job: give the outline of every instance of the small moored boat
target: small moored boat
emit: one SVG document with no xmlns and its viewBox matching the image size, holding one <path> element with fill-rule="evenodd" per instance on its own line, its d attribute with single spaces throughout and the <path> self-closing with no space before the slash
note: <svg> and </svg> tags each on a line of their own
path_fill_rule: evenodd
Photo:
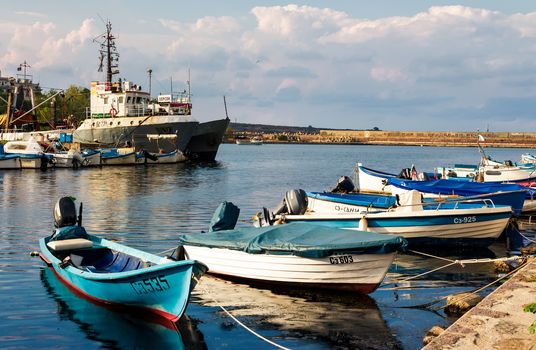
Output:
<svg viewBox="0 0 536 350">
<path fill-rule="evenodd" d="M 95 236 L 89 235 L 81 225 L 81 216 L 77 217 L 74 202 L 68 197 L 59 199 L 54 211 L 56 229 L 52 236 L 40 239 L 40 257 L 55 273 L 60 280 L 72 289 L 90 299 L 108 305 L 126 307 L 158 315 L 173 322 L 177 321 L 183 313 L 188 303 L 191 291 L 197 283 L 198 279 L 206 270 L 206 266 L 196 261 L 189 260 L 175 261 L 138 250 Z"/>
<path fill-rule="evenodd" d="M 101 150 L 101 165 L 132 165 L 136 164 L 136 153 L 134 147 L 128 147 L 124 148 L 119 148 L 105 149 Z"/>
<path fill-rule="evenodd" d="M 435 204 L 433 208 L 424 209 L 420 193 L 413 191 L 400 195 L 400 205 L 386 211 L 370 210 L 363 210 L 359 212 L 333 213 L 323 213 L 307 212 L 307 198 L 303 190 L 296 190 L 287 192 L 282 206 L 272 213 L 265 208 L 263 215 L 257 217 L 254 224 L 261 226 L 276 225 L 294 222 L 303 222 L 331 227 L 380 233 L 396 234 L 406 238 L 410 244 L 419 245 L 488 246 L 496 240 L 504 230 L 512 215 L 512 209 L 508 206 L 495 206 L 492 201 L 485 199 L 465 203 L 461 200 Z"/>
<path fill-rule="evenodd" d="M 357 231 L 353 232 L 315 225 L 298 223 L 271 227 L 228 229 L 192 235 L 180 235 L 179 240 L 187 258 L 200 260 L 207 264 L 210 272 L 221 276 L 251 280 L 259 282 L 280 284 L 298 287 L 344 290 L 369 293 L 375 290 L 382 281 L 398 250 L 403 250 L 407 242 L 399 236 L 377 234 Z M 234 227 L 238 213 L 230 225 L 225 225 L 225 228 Z M 224 202 L 224 206 L 233 204 Z"/>
</svg>

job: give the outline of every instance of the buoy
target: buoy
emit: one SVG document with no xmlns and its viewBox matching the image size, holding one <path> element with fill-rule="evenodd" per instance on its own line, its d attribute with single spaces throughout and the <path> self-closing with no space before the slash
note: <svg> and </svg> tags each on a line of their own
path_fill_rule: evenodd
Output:
<svg viewBox="0 0 536 350">
<path fill-rule="evenodd" d="M 367 231 L 368 229 L 368 222 L 365 216 L 362 216 L 362 217 L 359 222 L 359 230 L 363 231 Z"/>
<path fill-rule="evenodd" d="M 459 314 L 463 314 L 476 305 L 484 298 L 478 294 L 472 293 L 458 293 L 460 294 L 455 294 L 447 296 L 447 305 L 445 309 L 445 313 L 455 315 Z"/>
<path fill-rule="evenodd" d="M 434 326 L 427 332 L 423 340 L 423 345 L 427 345 L 431 342 L 445 330 L 443 328 L 438 326 Z"/>
<path fill-rule="evenodd" d="M 32 251 L 31 253 L 30 251 L 30 256 L 35 257 L 35 256 L 39 256 L 39 252 L 37 251 Z"/>
</svg>

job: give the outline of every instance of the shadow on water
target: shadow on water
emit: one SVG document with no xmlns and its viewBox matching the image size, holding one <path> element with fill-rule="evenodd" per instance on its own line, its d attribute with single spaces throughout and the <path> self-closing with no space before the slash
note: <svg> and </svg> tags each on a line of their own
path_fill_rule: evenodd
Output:
<svg viewBox="0 0 536 350">
<path fill-rule="evenodd" d="M 193 292 L 192 299 L 196 304 L 212 307 L 222 306 L 229 310 L 236 317 L 254 329 L 267 331 L 275 328 L 283 334 L 276 335 L 285 341 L 298 338 L 302 347 L 306 343 L 315 344 L 320 348 L 399 349 L 403 347 L 391 333 L 378 308 L 374 299 L 366 295 L 316 290 L 299 289 L 256 283 L 252 284 L 237 280 L 229 281 L 205 274 L 200 285 Z"/>
<path fill-rule="evenodd" d="M 202 334 L 197 330 L 196 324 L 185 315 L 174 325 L 169 324 L 165 325 L 146 321 L 135 316 L 115 311 L 102 306 L 96 305 L 74 294 L 63 284 L 57 279 L 53 271 L 48 268 L 41 269 L 40 277 L 43 285 L 49 295 L 57 304 L 57 311 L 60 321 L 68 320 L 77 324 L 79 328 L 83 331 L 88 339 L 101 342 L 104 347 L 114 349 L 146 348 L 163 349 L 206 349 Z"/>
</svg>

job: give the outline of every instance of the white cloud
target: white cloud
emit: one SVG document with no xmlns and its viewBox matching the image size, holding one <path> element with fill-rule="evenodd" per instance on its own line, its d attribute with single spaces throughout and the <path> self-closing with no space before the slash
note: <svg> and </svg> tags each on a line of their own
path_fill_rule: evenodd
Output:
<svg viewBox="0 0 536 350">
<path fill-rule="evenodd" d="M 254 7 L 242 16 L 207 16 L 185 22 L 164 18 L 152 22 L 133 19 L 136 24 L 152 28 L 156 24 L 161 31 L 141 30 L 131 32 L 122 25 L 117 40 L 121 55 L 121 73 L 144 84 L 147 66 L 154 68 L 153 89 L 159 89 L 155 79 L 166 80 L 173 74 L 175 80 L 185 80 L 187 67 L 191 67 L 196 105 L 194 110 L 208 116 L 215 114 L 207 100 L 215 99 L 217 108 L 221 108 L 220 95 L 231 94 L 228 99 L 237 103 L 233 111 L 251 122 L 272 122 L 261 118 L 276 118 L 284 114 L 286 123 L 338 127 L 360 127 L 346 124 L 349 118 L 364 123 L 361 127 L 471 130 L 495 109 L 501 108 L 500 115 L 514 114 L 510 125 L 512 129 L 520 127 L 530 113 L 518 115 L 522 110 L 518 102 L 508 99 L 516 97 L 536 100 L 536 40 L 536 12 L 511 14 L 463 6 L 436 6 L 409 16 L 392 16 L 374 19 L 356 18 L 340 10 L 295 5 Z M 86 83 L 96 75 L 98 45 L 90 40 L 103 30 L 98 22 L 87 18 L 61 31 L 53 21 L 25 24 L 0 22 L 0 67 L 3 72 L 26 59 L 50 79 Z M 69 72 L 53 73 L 59 66 L 68 68 Z M 364 125 L 377 122 L 385 121 L 386 125 Z M 330 114 L 329 124 L 322 116 Z M 464 123 L 451 123 L 457 117 Z M 526 102 L 523 108 L 530 109 L 530 103 Z M 390 120 L 389 116 L 406 116 Z"/>
</svg>

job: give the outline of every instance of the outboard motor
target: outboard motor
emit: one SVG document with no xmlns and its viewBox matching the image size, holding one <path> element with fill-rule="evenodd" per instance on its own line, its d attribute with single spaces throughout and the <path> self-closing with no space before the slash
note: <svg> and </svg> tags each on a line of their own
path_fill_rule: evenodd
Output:
<svg viewBox="0 0 536 350">
<path fill-rule="evenodd" d="M 410 168 L 405 168 L 398 174 L 398 178 L 405 179 L 411 179 L 412 177 L 412 172 Z"/>
<path fill-rule="evenodd" d="M 336 186 L 332 189 L 329 191 L 332 193 L 341 193 L 345 194 L 354 191 L 355 187 L 351 179 L 347 176 L 341 176 L 337 181 Z"/>
<path fill-rule="evenodd" d="M 147 160 L 157 161 L 158 159 L 158 157 L 156 155 L 152 154 L 146 150 L 145 151 L 144 149 L 139 152 L 143 155 L 144 159 L 144 163 L 147 164 Z"/>
<path fill-rule="evenodd" d="M 61 228 L 67 226 L 72 226 L 77 224 L 77 216 L 75 203 L 71 197 L 63 197 L 58 200 L 55 206 L 54 211 L 54 223 L 56 228 Z"/>
<path fill-rule="evenodd" d="M 287 191 L 283 200 L 279 207 L 273 211 L 275 216 L 283 213 L 293 215 L 300 215 L 304 214 L 307 209 L 308 203 L 306 192 L 302 189 L 293 190 Z"/>
<path fill-rule="evenodd" d="M 87 238 L 88 236 L 84 228 L 81 226 L 82 222 L 82 202 L 80 206 L 79 214 L 77 218 L 76 207 L 73 198 L 69 197 L 62 197 L 57 202 L 54 209 L 54 223 L 55 229 L 50 239 L 50 241 L 78 238 Z"/>
<path fill-rule="evenodd" d="M 430 179 L 429 174 L 425 172 L 422 172 L 418 174 L 417 179 L 420 181 L 429 181 Z"/>
<path fill-rule="evenodd" d="M 238 207 L 231 202 L 223 201 L 218 207 L 214 213 L 210 223 L 209 232 L 219 231 L 226 230 L 230 230 L 234 229 L 238 219 L 240 211 Z"/>
</svg>

